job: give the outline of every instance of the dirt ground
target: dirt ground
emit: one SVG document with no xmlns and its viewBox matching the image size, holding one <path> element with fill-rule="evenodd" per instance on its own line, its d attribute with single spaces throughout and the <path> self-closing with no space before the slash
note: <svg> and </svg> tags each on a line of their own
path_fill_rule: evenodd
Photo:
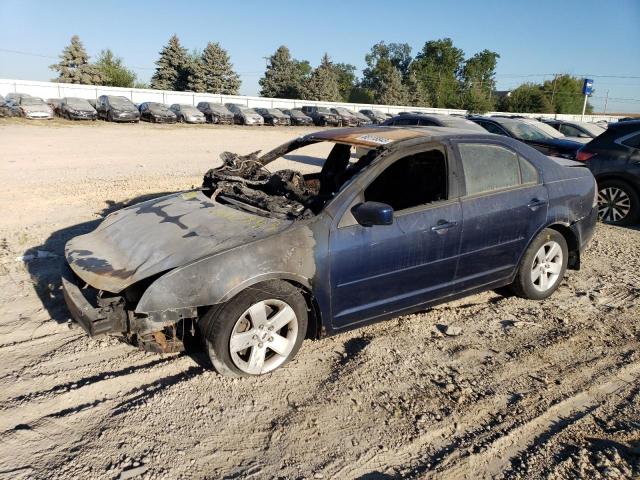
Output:
<svg viewBox="0 0 640 480">
<path fill-rule="evenodd" d="M 313 479 L 470 478 L 639 478 L 640 467 L 640 229 L 599 226 L 579 272 L 570 272 L 554 296 L 539 303 L 489 292 L 320 341 L 306 341 L 296 358 L 284 368 L 262 378 L 236 380 L 224 378 L 206 369 L 203 352 L 163 356 L 139 351 L 110 337 L 91 341 L 80 329 L 67 328 L 68 315 L 59 298 L 57 278 L 63 245 L 70 237 L 92 229 L 104 214 L 141 198 L 200 185 L 202 174 L 217 163 L 218 154 L 225 149 L 241 153 L 270 148 L 310 129 L 298 128 L 85 124 L 56 121 L 42 123 L 10 119 L 0 121 L 0 467 L 0 479 L 155 478 Z M 462 327 L 460 336 L 443 335 L 446 326 Z"/>
</svg>

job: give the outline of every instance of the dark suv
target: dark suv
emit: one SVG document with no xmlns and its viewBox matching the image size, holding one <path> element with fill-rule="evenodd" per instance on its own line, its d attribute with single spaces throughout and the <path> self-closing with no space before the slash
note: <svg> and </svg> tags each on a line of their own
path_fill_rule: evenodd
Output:
<svg viewBox="0 0 640 480">
<path fill-rule="evenodd" d="M 337 115 L 331 112 L 328 108 L 324 107 L 310 106 L 303 106 L 301 110 L 306 115 L 312 118 L 315 125 L 318 126 L 335 126 L 337 127 L 342 126 L 342 122 L 341 118 Z"/>
<path fill-rule="evenodd" d="M 97 117 L 112 122 L 138 122 L 140 118 L 140 113 L 135 105 L 127 98 L 123 96 L 119 96 L 101 95 L 98 99 L 96 103 Z"/>
<path fill-rule="evenodd" d="M 640 220 L 640 120 L 611 123 L 607 130 L 595 139 L 584 146 L 578 151 L 576 159 L 585 162 L 597 180 L 598 186 L 598 210 L 600 219 L 605 222 L 617 225 L 630 225 Z"/>
</svg>

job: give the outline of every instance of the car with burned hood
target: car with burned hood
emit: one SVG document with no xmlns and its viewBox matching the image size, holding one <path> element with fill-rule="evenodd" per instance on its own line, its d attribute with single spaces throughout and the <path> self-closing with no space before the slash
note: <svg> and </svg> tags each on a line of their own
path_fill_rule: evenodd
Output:
<svg viewBox="0 0 640 480">
<path fill-rule="evenodd" d="M 140 118 L 140 113 L 136 105 L 127 98 L 123 96 L 101 95 L 96 102 L 96 109 L 98 118 L 111 122 L 132 122 L 137 123 Z"/>
<path fill-rule="evenodd" d="M 174 112 L 166 105 L 156 102 L 145 102 L 140 104 L 138 108 L 140 113 L 140 119 L 146 121 L 154 123 L 176 123 L 177 118 Z"/>
<path fill-rule="evenodd" d="M 300 109 L 280 109 L 284 114 L 289 116 L 292 125 L 301 126 L 308 126 L 313 124 L 313 119 L 309 116 L 305 115 Z"/>
<path fill-rule="evenodd" d="M 255 110 L 258 114 L 262 116 L 266 125 L 270 125 L 274 126 L 278 125 L 285 126 L 291 125 L 291 121 L 290 117 L 278 109 L 274 108 L 256 108 Z"/>
<path fill-rule="evenodd" d="M 253 108 L 245 107 L 241 105 L 233 103 L 228 103 L 224 106 L 233 114 L 234 122 L 235 124 L 244 125 L 264 125 L 264 120 L 262 116 Z"/>
<path fill-rule="evenodd" d="M 96 120 L 97 116 L 97 113 L 95 109 L 86 99 L 73 97 L 65 97 L 60 100 L 57 111 L 58 115 L 69 120 Z"/>
<path fill-rule="evenodd" d="M 310 106 L 303 106 L 301 110 L 304 114 L 312 118 L 314 125 L 319 126 L 331 126 L 338 127 L 342 125 L 342 122 L 340 116 L 336 114 L 331 112 L 328 108 L 324 107 Z"/>
<path fill-rule="evenodd" d="M 73 238 L 65 246 L 66 267 L 62 282 L 65 299 L 71 313 L 90 335 L 114 333 L 147 350 L 178 351 L 192 335 L 202 335 L 213 366 L 223 375 L 261 375 L 284 365 L 296 354 L 305 338 L 323 337 L 489 289 L 508 286 L 519 296 L 536 301 L 548 297 L 560 286 L 566 269 L 579 269 L 583 251 L 593 232 L 597 216 L 595 179 L 580 163 L 550 158 L 514 139 L 463 130 L 435 128 L 370 127 L 326 130 L 299 137 L 263 155 L 222 153 L 222 165 L 205 173 L 202 189 L 177 193 L 144 202 L 109 214 L 93 232 Z M 312 151 L 325 150 L 320 171 L 303 175 L 296 167 L 273 172 L 267 169 L 274 160 L 307 161 L 308 145 Z M 353 153 L 359 148 L 363 153 L 358 159 Z"/>
<path fill-rule="evenodd" d="M 186 104 L 172 104 L 169 108 L 176 116 L 177 122 L 183 123 L 196 124 L 201 124 L 206 123 L 206 117 L 204 113 L 199 110 L 194 106 Z"/>
<path fill-rule="evenodd" d="M 215 124 L 234 124 L 234 114 L 225 106 L 221 104 L 212 102 L 199 102 L 197 107 L 205 116 L 207 122 Z"/>
<path fill-rule="evenodd" d="M 44 119 L 49 120 L 54 117 L 54 109 L 42 99 L 38 97 L 34 97 L 29 95 L 17 94 L 14 96 L 10 94 L 5 98 L 6 107 L 11 112 L 11 116 L 23 117 L 29 119 Z"/>
</svg>

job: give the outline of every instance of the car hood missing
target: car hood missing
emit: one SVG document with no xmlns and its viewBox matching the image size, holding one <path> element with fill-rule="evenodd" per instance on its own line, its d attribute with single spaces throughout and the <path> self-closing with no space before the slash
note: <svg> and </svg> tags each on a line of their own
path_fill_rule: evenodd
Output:
<svg viewBox="0 0 640 480">
<path fill-rule="evenodd" d="M 199 259 L 267 237 L 283 230 L 293 222 L 287 220 L 263 217 L 252 214 L 212 201 L 199 191 L 192 191 L 158 198 L 122 209 L 110 215 L 91 233 L 73 238 L 65 246 L 65 256 L 73 271 L 85 282 L 98 289 L 116 293 L 145 278 L 182 266 Z"/>
</svg>

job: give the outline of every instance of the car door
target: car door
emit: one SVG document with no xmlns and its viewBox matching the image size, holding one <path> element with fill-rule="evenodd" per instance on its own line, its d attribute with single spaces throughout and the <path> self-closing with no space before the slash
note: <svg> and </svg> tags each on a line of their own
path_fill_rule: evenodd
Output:
<svg viewBox="0 0 640 480">
<path fill-rule="evenodd" d="M 454 143 L 462 165 L 465 188 L 461 201 L 463 222 L 455 291 L 462 292 L 504 280 L 512 275 L 528 243 L 545 224 L 547 215 L 548 195 L 539 173 L 534 165 L 512 148 L 499 142 L 458 141 Z"/>
<path fill-rule="evenodd" d="M 442 144 L 390 157 L 367 173 L 368 178 L 356 187 L 359 191 L 348 207 L 364 201 L 376 201 L 393 205 L 395 218 L 392 225 L 362 226 L 356 222 L 349 207 L 338 217 L 330 235 L 330 274 L 333 327 L 337 329 L 391 315 L 451 294 L 458 253 L 462 216 L 457 191 L 457 177 L 453 176 L 447 149 Z M 430 166 L 426 166 L 429 161 L 434 163 Z M 441 167 L 438 174 L 438 161 Z"/>
</svg>

